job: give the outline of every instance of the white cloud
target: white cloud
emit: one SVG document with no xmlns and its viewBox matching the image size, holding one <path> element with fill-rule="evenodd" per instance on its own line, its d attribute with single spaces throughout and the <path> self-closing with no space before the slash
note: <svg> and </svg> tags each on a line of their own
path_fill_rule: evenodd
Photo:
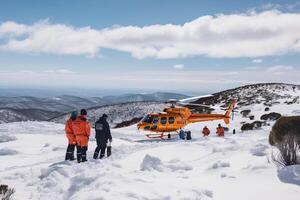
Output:
<svg viewBox="0 0 300 200">
<path fill-rule="evenodd" d="M 292 66 L 278 65 L 279 66 L 274 66 L 267 68 L 267 71 L 274 72 L 279 72 L 290 71 L 294 69 L 294 67 Z"/>
<path fill-rule="evenodd" d="M 124 26 L 112 27 L 98 30 L 90 27 L 86 27 L 78 28 L 63 24 L 52 24 L 47 21 L 40 21 L 31 25 L 21 24 L 14 22 L 5 22 L 0 25 L 0 39 L 3 38 L 5 42 L 0 45 L 0 51 L 8 51 L 24 53 L 38 53 L 61 54 L 93 56 L 97 55 L 102 48 L 107 48 L 130 53 L 134 57 L 140 59 L 150 57 L 159 59 L 180 58 L 197 56 L 220 57 L 260 57 L 274 55 L 284 54 L 292 52 L 300 53 L 300 23 L 294 23 L 300 20 L 300 14 L 296 13 L 286 13 L 274 10 L 257 13 L 258 12 L 254 12 L 242 14 L 220 15 L 213 16 L 207 15 L 181 25 L 170 24 L 160 25 L 154 25 L 141 27 L 135 26 Z"/>
<path fill-rule="evenodd" d="M 228 75 L 238 75 L 240 73 L 236 71 L 229 71 L 231 72 L 226 72 L 223 74 Z"/>
<path fill-rule="evenodd" d="M 11 21 L 8 21 L 1 24 L 0 25 L 0 38 L 3 37 L 16 37 L 24 34 L 29 33 L 30 26 L 25 25 L 23 24 L 19 24 L 15 22 Z"/>
<path fill-rule="evenodd" d="M 246 69 L 244 70 L 259 70 L 261 68 L 257 66 L 249 66 L 244 68 Z"/>
<path fill-rule="evenodd" d="M 26 74 L 31 74 L 36 73 L 34 71 L 30 70 L 22 70 L 19 72 Z"/>
<path fill-rule="evenodd" d="M 48 70 L 44 71 L 44 73 L 59 74 L 71 74 L 75 73 L 75 72 L 65 69 L 58 69 L 56 70 Z"/>
<path fill-rule="evenodd" d="M 173 68 L 178 69 L 183 69 L 185 67 L 184 64 L 177 64 L 173 66 Z"/>
<path fill-rule="evenodd" d="M 262 63 L 264 61 L 261 59 L 256 59 L 252 60 L 252 63 Z"/>
<path fill-rule="evenodd" d="M 258 70 L 239 70 L 231 72 L 227 70 L 199 70 L 195 71 L 181 70 L 168 70 L 146 71 L 141 70 L 133 72 L 116 71 L 112 72 L 101 72 L 101 78 L 99 78 L 99 73 L 87 72 L 64 74 L 49 73 L 41 72 L 29 73 L 25 76 L 23 72 L 6 71 L 3 75 L 0 71 L 0 85 L 19 85 L 23 86 L 32 85 L 42 87 L 42 86 L 61 87 L 88 87 L 95 88 L 100 87 L 108 89 L 111 88 L 133 88 L 157 90 L 183 90 L 196 90 L 200 91 L 204 88 L 209 90 L 214 89 L 217 91 L 231 87 L 246 84 L 262 82 L 280 82 L 299 83 L 300 77 L 300 68 L 289 66 L 281 67 L 275 66 L 270 68 L 263 67 Z M 292 70 L 283 70 L 285 69 L 294 69 Z"/>
</svg>

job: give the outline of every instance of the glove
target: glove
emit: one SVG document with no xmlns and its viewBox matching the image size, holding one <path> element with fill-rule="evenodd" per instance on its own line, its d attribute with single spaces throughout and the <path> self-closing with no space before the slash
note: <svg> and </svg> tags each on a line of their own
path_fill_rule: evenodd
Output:
<svg viewBox="0 0 300 200">
<path fill-rule="evenodd" d="M 112 142 L 112 139 L 109 139 L 110 142 Z"/>
</svg>

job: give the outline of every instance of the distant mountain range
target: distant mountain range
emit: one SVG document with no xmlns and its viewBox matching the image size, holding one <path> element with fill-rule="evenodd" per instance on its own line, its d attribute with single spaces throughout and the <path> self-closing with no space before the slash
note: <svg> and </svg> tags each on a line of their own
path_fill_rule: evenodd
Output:
<svg viewBox="0 0 300 200">
<path fill-rule="evenodd" d="M 160 102 L 164 102 L 170 99 L 181 99 L 189 97 L 182 94 L 172 93 L 156 92 L 158 93 L 144 94 L 127 94 L 116 96 L 94 97 L 88 98 L 68 95 L 64 95 L 52 97 L 42 97 L 22 96 L 12 97 L 0 96 L 0 123 L 33 120 L 42 121 L 50 119 L 60 115 L 64 113 L 68 113 L 74 110 L 78 110 L 82 108 L 86 108 L 97 107 L 107 105 L 118 104 L 128 102 L 142 102 L 147 101 Z"/>
</svg>

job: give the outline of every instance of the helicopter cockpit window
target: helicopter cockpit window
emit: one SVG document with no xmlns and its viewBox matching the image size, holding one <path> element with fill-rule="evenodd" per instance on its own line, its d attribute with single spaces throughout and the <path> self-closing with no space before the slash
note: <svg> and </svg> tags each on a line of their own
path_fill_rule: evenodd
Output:
<svg viewBox="0 0 300 200">
<path fill-rule="evenodd" d="M 155 116 L 153 122 L 153 124 L 157 124 L 159 120 L 159 117 L 157 116 Z"/>
<path fill-rule="evenodd" d="M 142 121 L 143 122 L 148 123 L 152 123 L 153 119 L 153 117 L 154 116 L 148 115 L 144 117 Z"/>
<path fill-rule="evenodd" d="M 169 124 L 174 124 L 175 120 L 175 118 L 173 117 L 169 117 Z"/>
<path fill-rule="evenodd" d="M 161 117 L 161 121 L 160 119 L 161 123 L 162 124 L 166 124 L 167 122 L 167 118 L 165 117 Z"/>
</svg>

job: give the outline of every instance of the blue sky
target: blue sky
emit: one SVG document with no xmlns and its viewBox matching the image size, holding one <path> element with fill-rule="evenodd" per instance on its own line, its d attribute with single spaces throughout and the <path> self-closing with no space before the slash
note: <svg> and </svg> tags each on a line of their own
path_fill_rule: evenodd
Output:
<svg viewBox="0 0 300 200">
<path fill-rule="evenodd" d="M 62 1 L 58 0 L 46 1 L 31 0 L 25 1 L 10 0 L 0 2 L 0 86 L 5 87 L 32 87 L 39 88 L 48 87 L 59 88 L 63 87 L 102 88 L 151 90 L 209 92 L 250 83 L 261 82 L 282 82 L 299 83 L 299 76 L 300 28 L 296 20 L 300 21 L 300 1 L 260 1 L 256 0 L 242 1 L 168 1 L 140 1 L 100 1 L 90 0 L 86 1 L 70 0 Z"/>
</svg>

